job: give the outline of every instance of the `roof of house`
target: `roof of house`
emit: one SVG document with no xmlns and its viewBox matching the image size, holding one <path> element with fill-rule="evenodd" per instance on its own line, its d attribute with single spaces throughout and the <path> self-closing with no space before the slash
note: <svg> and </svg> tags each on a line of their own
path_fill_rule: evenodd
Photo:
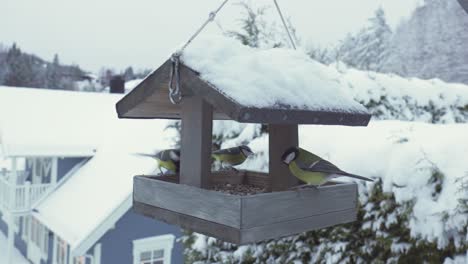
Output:
<svg viewBox="0 0 468 264">
<path fill-rule="evenodd" d="M 115 225 L 115 222 L 131 208 L 131 196 L 133 184 L 133 176 L 138 174 L 152 174 L 156 168 L 156 163 L 151 159 L 146 159 L 123 150 L 118 147 L 109 146 L 98 149 L 95 156 L 83 166 L 44 200 L 35 207 L 34 216 L 60 237 L 69 243 L 72 251 L 81 251 L 77 255 L 84 253 L 106 232 Z"/>
<path fill-rule="evenodd" d="M 170 147 L 170 131 L 164 131 L 168 121 L 160 120 L 150 122 L 142 120 L 126 120 L 118 119 L 115 113 L 115 104 L 123 95 L 117 95 L 22 88 L 0 87 L 0 130 L 2 134 L 2 154 L 26 156 L 42 155 L 53 156 L 92 156 L 88 161 L 61 181 L 56 188 L 36 205 L 34 215 L 51 230 L 71 245 L 72 249 L 87 250 L 86 245 L 92 246 L 92 240 L 97 239 L 107 231 L 131 206 L 132 181 L 133 175 L 153 173 L 156 168 L 156 162 L 149 158 L 136 155 L 134 153 L 154 153 L 155 149 Z"/>
<path fill-rule="evenodd" d="M 246 123 L 307 124 L 333 124 L 366 126 L 371 116 L 364 107 L 352 99 L 349 93 L 340 82 L 340 73 L 311 59 L 304 52 L 282 49 L 258 50 L 241 45 L 235 40 L 215 36 L 201 37 L 192 43 L 182 54 L 180 69 L 180 81 L 183 97 L 200 96 L 213 106 L 215 119 L 230 119 Z M 131 92 L 117 104 L 117 111 L 120 118 L 180 118 L 180 106 L 172 104 L 168 97 L 168 85 L 172 64 L 169 60 L 148 76 Z"/>
<path fill-rule="evenodd" d="M 118 119 L 115 113 L 115 103 L 123 96 L 119 94 L 115 94 L 80 92 L 26 88 L 16 88 L 0 86 L 0 156 L 36 156 L 89 157 L 93 155 L 99 146 L 114 141 L 131 146 L 136 144 L 138 139 L 127 139 L 126 135 L 138 133 L 142 136 L 150 137 L 154 129 L 160 129 L 156 126 L 136 120 L 124 120 Z"/>
</svg>

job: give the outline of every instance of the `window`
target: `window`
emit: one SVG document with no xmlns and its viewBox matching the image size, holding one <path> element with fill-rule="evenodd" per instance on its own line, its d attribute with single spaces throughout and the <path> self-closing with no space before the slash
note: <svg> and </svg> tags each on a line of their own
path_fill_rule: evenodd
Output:
<svg viewBox="0 0 468 264">
<path fill-rule="evenodd" d="M 57 255 L 56 263 L 59 264 L 64 264 L 68 262 L 68 256 L 67 245 L 66 241 L 63 240 L 57 237 L 57 245 L 56 243 L 57 249 L 56 257 Z"/>
<path fill-rule="evenodd" d="M 48 229 L 43 225 L 36 219 L 33 217 L 31 217 L 29 223 L 30 221 L 30 241 L 36 245 L 41 251 L 43 254 L 47 255 L 48 253 Z"/>
<path fill-rule="evenodd" d="M 78 256 L 80 257 L 75 257 L 74 260 L 74 264 L 86 264 L 86 257 L 84 256 Z"/>
<path fill-rule="evenodd" d="M 140 264 L 164 264 L 164 251 L 165 250 L 161 249 L 160 250 L 146 251 L 140 253 Z"/>
<path fill-rule="evenodd" d="M 134 264 L 167 264 L 171 263 L 172 250 L 175 238 L 173 234 L 167 234 L 169 235 L 164 235 L 141 239 L 133 241 L 133 248 Z"/>
</svg>

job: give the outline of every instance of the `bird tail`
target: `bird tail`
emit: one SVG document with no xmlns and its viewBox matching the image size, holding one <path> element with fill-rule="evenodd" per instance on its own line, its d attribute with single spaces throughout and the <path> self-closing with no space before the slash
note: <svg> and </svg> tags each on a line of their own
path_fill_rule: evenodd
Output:
<svg viewBox="0 0 468 264">
<path fill-rule="evenodd" d="M 138 156 L 143 156 L 148 157 L 155 158 L 158 156 L 154 154 L 140 153 L 133 153 L 133 155 Z"/>
<path fill-rule="evenodd" d="M 346 174 L 342 174 L 345 176 L 358 179 L 366 181 L 373 182 L 373 180 L 369 178 L 353 174 L 347 173 Z"/>
</svg>

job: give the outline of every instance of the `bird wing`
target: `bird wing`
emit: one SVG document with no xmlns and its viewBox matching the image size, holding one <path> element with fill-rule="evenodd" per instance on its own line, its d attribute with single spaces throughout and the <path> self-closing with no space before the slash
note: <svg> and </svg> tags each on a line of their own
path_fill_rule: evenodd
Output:
<svg viewBox="0 0 468 264">
<path fill-rule="evenodd" d="M 322 159 L 314 162 L 308 167 L 302 169 L 304 170 L 314 172 L 321 172 L 329 174 L 334 174 L 341 175 L 358 179 L 368 181 L 373 181 L 372 179 L 357 175 L 346 172 L 340 169 L 336 166 L 330 162 Z"/>
<path fill-rule="evenodd" d="M 234 147 L 234 148 L 221 149 L 213 152 L 213 155 L 224 155 L 228 154 L 233 155 L 238 154 L 240 153 L 240 149 L 238 147 Z"/>
<path fill-rule="evenodd" d="M 301 169 L 308 171 L 318 172 L 322 172 L 330 174 L 346 174 L 346 173 L 330 162 L 322 159 L 315 161 L 305 168 L 302 164 Z"/>
</svg>

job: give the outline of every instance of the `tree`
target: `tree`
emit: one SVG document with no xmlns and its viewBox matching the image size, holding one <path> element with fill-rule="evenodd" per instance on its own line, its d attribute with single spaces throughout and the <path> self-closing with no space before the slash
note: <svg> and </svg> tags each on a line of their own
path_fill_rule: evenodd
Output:
<svg viewBox="0 0 468 264">
<path fill-rule="evenodd" d="M 250 3 L 244 1 L 237 4 L 241 7 L 243 14 L 242 18 L 238 20 L 240 26 L 240 30 L 232 30 L 227 32 L 227 35 L 238 40 L 245 45 L 256 48 L 264 48 L 287 47 L 289 46 L 289 40 L 284 31 L 283 26 L 266 18 L 277 14 L 269 14 L 270 8 L 262 6 L 256 8 Z M 289 30 L 296 41 L 297 42 L 296 30 L 288 17 L 287 22 Z"/>
<path fill-rule="evenodd" d="M 388 60 L 382 70 L 385 72 L 391 72 L 399 74 L 406 77 L 417 77 L 426 79 L 437 78 L 450 82 L 457 82 L 468 83 L 468 51 L 467 47 L 468 39 L 468 17 L 456 1 L 425 0 L 425 5 L 417 8 L 408 20 L 402 23 L 397 29 L 392 40 Z"/>
<path fill-rule="evenodd" d="M 8 69 L 8 71 L 5 77 L 4 84 L 8 86 L 27 87 L 36 87 L 39 81 L 38 74 L 40 72 L 35 70 L 34 65 L 37 62 L 30 56 L 24 55 L 15 43 L 8 51 L 6 57 L 6 62 Z"/>
<path fill-rule="evenodd" d="M 384 9 L 380 8 L 375 11 L 375 16 L 369 19 L 369 25 L 361 30 L 357 35 L 348 35 L 342 43 L 339 49 L 338 53 L 341 60 L 350 66 L 363 70 L 381 71 L 383 62 L 387 60 L 390 40 L 392 32 L 386 21 Z"/>
<path fill-rule="evenodd" d="M 52 63 L 47 65 L 46 73 L 47 83 L 47 88 L 52 89 L 63 89 L 63 87 L 61 87 L 62 81 L 61 83 L 62 77 L 62 76 L 60 72 L 60 67 L 59 58 L 57 54 L 55 54 Z"/>
<path fill-rule="evenodd" d="M 6 58 L 7 50 L 2 46 L 4 45 L 0 44 L 0 85 L 4 85 L 4 81 L 8 71 L 8 66 L 6 62 Z"/>
<path fill-rule="evenodd" d="M 133 68 L 131 66 L 126 68 L 123 75 L 125 80 L 127 81 L 132 80 L 136 78 Z"/>
</svg>

